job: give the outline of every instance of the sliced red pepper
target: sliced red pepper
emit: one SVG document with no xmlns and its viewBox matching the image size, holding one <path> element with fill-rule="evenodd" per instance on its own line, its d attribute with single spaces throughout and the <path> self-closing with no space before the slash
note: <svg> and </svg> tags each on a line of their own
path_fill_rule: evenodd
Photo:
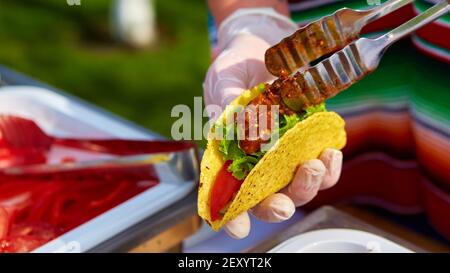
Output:
<svg viewBox="0 0 450 273">
<path fill-rule="evenodd" d="M 0 240 L 6 237 L 8 233 L 10 224 L 10 222 L 8 213 L 4 208 L 0 206 Z"/>
<path fill-rule="evenodd" d="M 35 236 L 43 239 L 48 240 L 52 239 L 63 232 L 60 229 L 56 228 L 52 225 L 42 222 L 25 222 L 23 223 L 15 224 L 11 229 L 10 233 L 10 237 L 27 236 Z"/>
<path fill-rule="evenodd" d="M 120 181 L 116 187 L 109 193 L 107 195 L 95 200 L 93 200 L 89 203 L 89 207 L 95 208 L 102 207 L 106 205 L 108 205 L 118 200 L 119 195 L 124 193 L 127 189 L 128 188 L 130 183 L 127 181 Z"/>
<path fill-rule="evenodd" d="M 38 188 L 38 184 L 36 183 L 26 183 L 28 182 L 15 181 L 15 180 L 10 182 L 0 183 L 0 204 L 7 203 L 11 203 L 10 199 L 14 199 L 22 195 L 30 195 Z"/>
<path fill-rule="evenodd" d="M 49 210 L 54 204 L 54 200 L 58 193 L 61 187 L 59 183 L 53 183 L 44 186 L 48 186 L 45 190 L 40 192 L 39 196 L 36 196 L 34 201 L 30 208 L 30 211 L 27 220 L 32 222 L 37 221 L 42 221 Z"/>
<path fill-rule="evenodd" d="M 41 222 L 36 222 L 32 223 L 26 223 L 16 224 L 12 226 L 9 233 L 7 237 L 3 239 L 0 239 L 0 253 L 7 252 L 5 253 L 29 252 L 57 237 L 62 234 L 62 230 L 54 227 L 51 225 Z"/>
<path fill-rule="evenodd" d="M 0 253 L 25 253 L 29 252 L 46 243 L 47 241 L 39 239 L 34 236 L 19 236 L 17 237 L 9 237 L 5 239 L 0 240 Z"/>
<path fill-rule="evenodd" d="M 64 211 L 68 205 L 73 204 L 79 201 L 82 198 L 78 198 L 78 194 L 75 193 L 77 192 L 66 192 L 60 191 L 54 200 L 53 205 L 50 209 L 49 213 L 48 222 L 53 225 L 56 226 L 61 226 L 61 218 L 64 213 Z"/>
<path fill-rule="evenodd" d="M 210 210 L 211 220 L 213 221 L 221 219 L 220 211 L 231 201 L 234 195 L 238 192 L 243 181 L 237 179 L 227 170 L 232 161 L 227 161 L 219 172 L 213 185 L 210 198 Z"/>
</svg>

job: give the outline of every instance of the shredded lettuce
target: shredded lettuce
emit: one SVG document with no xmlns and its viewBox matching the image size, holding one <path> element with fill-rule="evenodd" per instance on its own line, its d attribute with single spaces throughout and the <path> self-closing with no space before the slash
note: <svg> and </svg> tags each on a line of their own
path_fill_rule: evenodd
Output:
<svg viewBox="0 0 450 273">
<path fill-rule="evenodd" d="M 283 115 L 280 121 L 279 128 L 279 135 L 280 137 L 290 129 L 294 127 L 301 119 L 297 114 L 292 114 L 294 115 Z"/>
<path fill-rule="evenodd" d="M 260 152 L 252 155 L 248 155 L 241 149 L 239 145 L 238 134 L 238 129 L 236 124 L 231 124 L 226 127 L 222 125 L 221 129 L 223 130 L 222 134 L 222 138 L 220 141 L 219 150 L 222 154 L 225 160 L 232 160 L 232 162 L 228 168 L 228 170 L 232 173 L 234 177 L 240 180 L 244 179 L 250 171 L 256 164 L 264 154 Z M 220 129 L 218 126 L 215 130 Z"/>
<path fill-rule="evenodd" d="M 258 155 L 248 155 L 241 157 L 240 157 L 233 160 L 233 161 L 228 168 L 228 171 L 232 172 L 233 176 L 239 180 L 243 180 L 258 162 L 262 157 L 263 155 L 258 156 Z"/>
<path fill-rule="evenodd" d="M 238 135 L 237 128 L 236 124 L 231 124 L 227 126 L 222 126 L 223 133 L 222 134 L 222 139 L 220 140 L 220 144 L 219 149 L 222 153 L 224 157 L 225 160 L 232 160 L 245 156 L 245 152 L 239 147 L 239 143 L 237 135 Z"/>
<path fill-rule="evenodd" d="M 314 114 L 315 113 L 319 112 L 323 112 L 327 111 L 325 103 L 322 103 L 317 105 L 311 106 L 305 109 L 305 113 L 301 116 L 301 120 L 305 119 L 310 116 Z"/>
<path fill-rule="evenodd" d="M 264 155 L 266 151 L 260 151 L 254 154 L 248 155 L 240 148 L 239 144 L 237 127 L 236 124 L 231 124 L 226 127 L 221 125 L 223 132 L 219 147 L 219 151 L 223 154 L 224 160 L 232 160 L 232 162 L 228 168 L 228 171 L 231 172 L 236 179 L 243 180 Z M 284 115 L 280 118 L 280 122 L 278 128 L 279 137 L 282 137 L 287 131 L 295 126 L 299 122 L 314 114 L 314 113 L 326 111 L 325 103 L 324 103 L 306 108 L 302 114 Z"/>
</svg>

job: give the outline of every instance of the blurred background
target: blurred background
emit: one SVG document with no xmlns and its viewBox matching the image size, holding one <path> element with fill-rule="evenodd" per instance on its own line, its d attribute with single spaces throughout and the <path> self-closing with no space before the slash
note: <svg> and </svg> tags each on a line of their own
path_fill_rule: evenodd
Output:
<svg viewBox="0 0 450 273">
<path fill-rule="evenodd" d="M 172 106 L 185 103 L 192 109 L 194 102 L 193 96 L 202 96 L 202 82 L 211 60 L 211 41 L 216 41 L 216 34 L 210 24 L 208 29 L 208 12 L 205 0 L 188 1 L 175 0 L 0 0 L 0 64 L 88 101 L 165 136 L 170 138 L 171 125 L 177 118 L 170 117 Z M 423 247 L 434 251 L 447 250 L 450 237 L 450 200 L 450 149 L 450 89 L 449 80 L 450 47 L 448 36 L 450 32 L 450 14 L 392 46 L 384 56 L 379 68 L 360 83 L 327 102 L 329 108 L 341 114 L 346 119 L 348 139 L 343 175 L 337 186 L 322 193 L 304 209 L 312 211 L 322 206 L 332 204 L 339 210 L 355 215 L 365 221 L 412 242 L 420 242 Z M 248 239 L 237 242 L 229 239 L 224 233 L 199 233 L 187 241 L 184 250 L 189 252 L 204 251 L 239 251 L 274 234 L 303 217 L 302 210 L 291 221 L 278 225 L 268 225 L 257 221 L 255 231 Z M 366 9 L 377 1 L 355 0 L 291 0 L 291 17 L 299 26 L 331 13 L 344 6 L 356 9 Z M 365 29 L 362 33 L 369 36 L 379 35 L 430 7 L 437 0 L 416 0 L 400 14 L 392 14 Z M 188 205 L 191 220 L 197 224 L 195 198 L 176 205 L 182 221 Z M 189 222 L 182 223 L 190 227 L 184 236 L 175 231 L 168 240 L 178 236 L 180 242 L 197 228 Z M 143 225 L 141 233 L 133 232 L 133 236 L 144 238 L 150 229 Z M 337 217 L 330 217 L 333 225 Z M 166 242 L 158 245 L 172 246 Z"/>
<path fill-rule="evenodd" d="M 207 10 L 206 1 L 185 1 L 181 0 L 159 1 L 152 1 L 155 17 L 156 40 L 152 43 L 137 46 L 130 43 L 118 43 L 112 27 L 117 20 L 117 8 L 121 1 L 101 0 L 90 1 L 64 0 L 0 0 L 0 35 L 1 39 L 0 56 L 0 63 L 8 67 L 26 74 L 77 96 L 166 136 L 170 136 L 171 123 L 176 119 L 170 117 L 171 108 L 177 104 L 193 105 L 193 96 L 201 96 L 203 78 L 210 61 L 210 53 L 207 30 Z"/>
</svg>

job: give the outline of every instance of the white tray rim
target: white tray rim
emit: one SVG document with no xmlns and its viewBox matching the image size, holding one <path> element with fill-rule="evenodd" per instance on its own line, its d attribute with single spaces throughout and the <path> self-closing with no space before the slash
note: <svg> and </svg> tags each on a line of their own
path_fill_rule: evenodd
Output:
<svg viewBox="0 0 450 273">
<path fill-rule="evenodd" d="M 287 240 L 268 251 L 268 253 L 307 253 L 309 248 L 328 243 L 339 244 L 348 244 L 346 243 L 357 245 L 367 249 L 369 252 L 402 253 L 412 253 L 412 251 L 387 239 L 368 232 L 354 229 L 336 228 L 331 228 L 329 229 L 323 229 L 311 231 L 297 235 Z M 330 253 L 339 252 L 335 250 L 329 250 Z"/>
</svg>

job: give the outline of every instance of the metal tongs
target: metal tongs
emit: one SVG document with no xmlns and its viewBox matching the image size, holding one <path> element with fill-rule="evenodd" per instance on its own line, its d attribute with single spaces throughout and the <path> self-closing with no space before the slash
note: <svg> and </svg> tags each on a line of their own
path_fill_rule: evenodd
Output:
<svg viewBox="0 0 450 273">
<path fill-rule="evenodd" d="M 48 175 L 78 171 L 97 171 L 113 169 L 121 169 L 133 167 L 142 167 L 146 166 L 166 164 L 170 170 L 184 180 L 195 180 L 196 174 L 198 170 L 196 152 L 194 148 L 191 148 L 186 150 L 174 152 L 166 153 L 144 154 L 123 156 L 116 157 L 109 159 L 92 160 L 69 163 L 71 162 L 51 164 L 41 164 L 13 167 L 4 169 L 0 169 L 0 175 L 13 176 Z"/>
<path fill-rule="evenodd" d="M 44 176 L 78 172 L 93 172 L 142 167 L 153 165 L 160 169 L 164 168 L 185 180 L 194 180 L 198 173 L 197 150 L 195 145 L 189 141 L 138 140 L 114 139 L 91 139 L 61 138 L 49 135 L 44 131 L 32 120 L 12 115 L 0 114 L 0 153 L 5 150 L 14 154 L 17 149 L 31 151 L 39 153 L 48 153 L 53 145 L 57 145 L 84 151 L 104 154 L 115 155 L 111 158 L 81 161 L 65 162 L 53 164 L 45 164 L 36 163 L 32 165 L 22 164 L 26 159 L 20 159 L 18 164 L 12 167 L 0 168 L 0 181 L 3 177 L 20 176 Z M 19 158 L 30 156 L 19 153 Z M 0 156 L 0 166 L 2 161 Z"/>
<path fill-rule="evenodd" d="M 265 60 L 266 67 L 270 73 L 280 78 L 273 83 L 280 89 L 284 102 L 294 110 L 300 110 L 312 105 L 318 104 L 337 94 L 376 69 L 386 49 L 395 42 L 427 24 L 446 14 L 450 11 L 450 0 L 442 1 L 402 25 L 375 39 L 363 38 L 358 38 L 361 30 L 365 25 L 414 1 L 412 0 L 391 0 L 370 10 L 358 11 L 346 8 L 341 9 L 330 15 L 308 24 L 266 51 Z M 334 54 L 310 67 L 312 62 L 334 52 Z"/>
<path fill-rule="evenodd" d="M 0 177 L 8 176 L 19 177 L 23 176 L 64 174 L 63 173 L 79 171 L 98 171 L 116 169 L 124 169 L 132 167 L 143 167 L 152 165 L 161 170 L 172 173 L 178 179 L 182 181 L 197 181 L 199 169 L 196 149 L 193 147 L 185 150 L 166 153 L 145 154 L 121 156 L 109 159 L 93 160 L 69 163 L 45 164 L 41 164 L 13 167 L 0 169 Z"/>
</svg>

